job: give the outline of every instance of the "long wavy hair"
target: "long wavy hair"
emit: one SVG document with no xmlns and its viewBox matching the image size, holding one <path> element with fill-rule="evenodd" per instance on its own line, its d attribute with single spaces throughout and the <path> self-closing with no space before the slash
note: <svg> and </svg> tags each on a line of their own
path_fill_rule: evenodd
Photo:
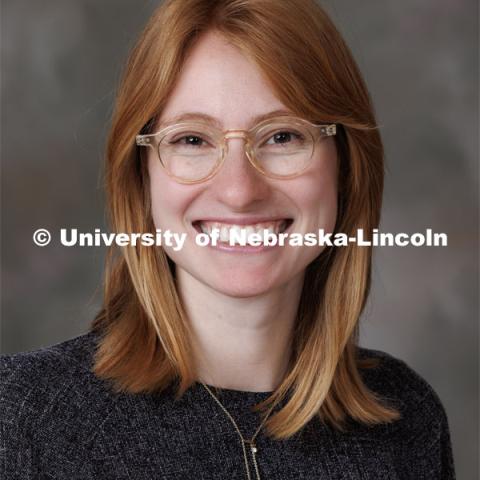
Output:
<svg viewBox="0 0 480 480">
<path fill-rule="evenodd" d="M 336 123 L 340 130 L 335 138 L 340 162 L 338 182 L 338 214 L 335 230 L 354 236 L 358 228 L 364 229 L 367 240 L 379 223 L 384 178 L 383 149 L 369 94 L 360 72 L 346 44 L 328 16 L 315 0 L 166 0 L 155 11 L 132 51 L 119 88 L 106 151 L 105 181 L 110 228 L 114 232 L 155 232 L 151 211 L 148 171 L 135 144 L 135 134 L 149 132 L 166 103 L 181 72 L 183 63 L 192 46 L 205 31 L 218 31 L 258 66 L 281 101 L 296 114 L 313 122 Z M 344 247 L 327 247 L 307 268 L 292 340 L 293 349 L 287 373 L 278 388 L 255 409 L 262 412 L 283 400 L 288 400 L 265 424 L 266 433 L 276 439 L 289 438 L 315 416 L 336 429 L 345 430 L 347 417 L 367 425 L 392 422 L 400 417 L 400 413 L 365 386 L 361 369 L 375 367 L 374 359 L 361 359 L 358 353 L 358 322 L 370 291 L 372 248 L 351 244 Z M 175 285 L 175 266 L 162 249 L 139 245 L 135 247 L 111 247 L 106 258 L 103 306 L 91 326 L 100 336 L 93 371 L 100 377 L 109 380 L 117 391 L 133 393 L 159 392 L 174 384 L 177 399 L 196 381 L 190 336 L 191 330 Z"/>
</svg>

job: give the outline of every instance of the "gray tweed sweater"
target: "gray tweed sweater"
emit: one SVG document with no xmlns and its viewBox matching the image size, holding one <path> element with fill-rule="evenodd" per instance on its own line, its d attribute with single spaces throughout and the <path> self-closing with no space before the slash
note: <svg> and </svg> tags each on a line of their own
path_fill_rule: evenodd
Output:
<svg viewBox="0 0 480 480">
<path fill-rule="evenodd" d="M 242 480 L 247 479 L 240 440 L 230 421 L 201 384 L 194 384 L 179 401 L 174 401 L 172 388 L 160 394 L 116 394 L 91 372 L 92 357 L 97 337 L 90 333 L 41 350 L 0 357 L 0 476 L 3 480 L 24 479 L 116 479 L 145 480 L 149 479 Z M 361 372 L 367 386 L 400 409 L 403 418 L 392 424 L 367 427 L 350 420 L 348 431 L 341 433 L 325 426 L 315 418 L 306 425 L 303 430 L 287 440 L 275 441 L 260 433 L 257 439 L 259 472 L 262 479 L 397 480 L 446 480 L 455 478 L 447 418 L 440 400 L 428 383 L 403 362 L 383 352 L 359 348 L 359 355 L 381 357 L 381 365 L 375 369 Z M 237 422 L 245 438 L 252 436 L 259 423 L 257 415 L 248 408 L 268 396 L 268 392 L 247 392 L 223 389 L 219 398 Z M 249 456 L 251 479 L 255 479 L 253 465 Z"/>
</svg>

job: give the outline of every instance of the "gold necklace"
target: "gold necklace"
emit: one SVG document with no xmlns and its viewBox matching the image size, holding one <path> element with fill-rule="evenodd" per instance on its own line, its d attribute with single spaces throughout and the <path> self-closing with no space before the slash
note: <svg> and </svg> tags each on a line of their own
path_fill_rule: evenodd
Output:
<svg viewBox="0 0 480 480">
<path fill-rule="evenodd" d="M 209 387 L 202 382 L 200 382 L 205 388 L 229 418 L 235 428 L 237 432 L 240 437 L 243 451 L 244 458 L 247 477 L 248 480 L 251 480 L 250 469 L 247 456 L 245 444 L 249 446 L 251 452 L 257 480 L 261 480 L 260 477 L 256 456 L 258 452 L 258 448 L 255 443 L 255 439 L 263 426 L 265 422 L 271 413 L 276 404 L 275 402 L 270 408 L 267 414 L 257 429 L 253 436 L 250 440 L 246 440 L 241 433 L 239 428 L 237 424 L 233 418 L 224 406 L 212 392 Z"/>
</svg>

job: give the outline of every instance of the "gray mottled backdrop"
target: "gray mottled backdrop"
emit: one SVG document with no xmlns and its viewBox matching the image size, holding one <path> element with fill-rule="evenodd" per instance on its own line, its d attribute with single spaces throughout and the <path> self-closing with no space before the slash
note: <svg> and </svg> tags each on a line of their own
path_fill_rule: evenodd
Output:
<svg viewBox="0 0 480 480">
<path fill-rule="evenodd" d="M 413 232 L 428 228 L 448 233 L 448 248 L 385 248 L 376 250 L 373 291 L 362 324 L 362 345 L 387 351 L 405 360 L 431 383 L 447 407 L 459 480 L 478 478 L 476 455 L 478 451 L 478 250 L 478 142 L 478 12 L 475 0 L 381 0 L 363 1 L 331 0 L 324 2 L 354 52 L 372 92 L 386 144 L 387 172 L 382 231 Z M 11 0 L 2 2 L 1 114 L 2 182 L 2 306 L 1 327 L 3 353 L 43 347 L 84 332 L 99 306 L 104 250 L 99 248 L 66 248 L 55 243 L 42 249 L 32 243 L 33 230 L 42 227 L 57 231 L 61 226 L 90 232 L 97 227 L 104 229 L 104 201 L 100 173 L 102 154 L 116 86 L 127 51 L 157 2 L 125 0 Z"/>
</svg>

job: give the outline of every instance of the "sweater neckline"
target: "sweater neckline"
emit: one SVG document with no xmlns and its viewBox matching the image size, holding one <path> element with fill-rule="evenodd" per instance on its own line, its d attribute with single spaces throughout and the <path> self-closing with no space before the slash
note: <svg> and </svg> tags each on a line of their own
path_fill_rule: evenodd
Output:
<svg viewBox="0 0 480 480">
<path fill-rule="evenodd" d="M 215 394 L 219 393 L 222 397 L 239 398 L 265 398 L 271 395 L 274 391 L 250 391 L 231 389 L 218 387 L 205 383 L 206 386 Z M 206 392 L 207 393 L 204 387 L 201 383 L 197 381 L 196 383 L 196 387 Z"/>
</svg>

